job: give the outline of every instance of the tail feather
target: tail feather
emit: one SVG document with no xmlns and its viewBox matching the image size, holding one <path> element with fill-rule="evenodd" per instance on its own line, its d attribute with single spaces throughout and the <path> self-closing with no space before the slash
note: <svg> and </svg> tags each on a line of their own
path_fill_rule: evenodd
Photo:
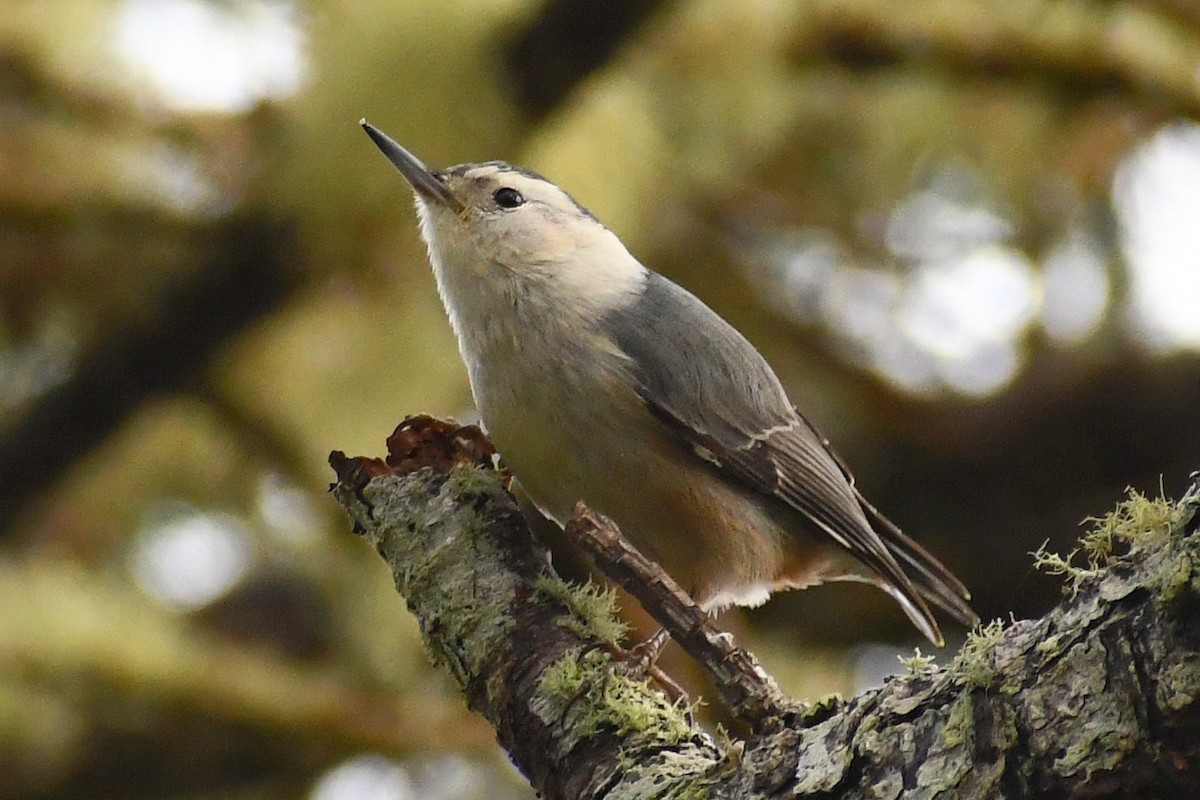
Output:
<svg viewBox="0 0 1200 800">
<path fill-rule="evenodd" d="M 890 552 L 905 566 L 912 569 L 910 576 L 914 587 L 925 599 L 937 606 L 968 627 L 974 627 L 980 619 L 968 603 L 971 595 L 964 585 L 943 565 L 931 554 L 909 537 L 865 499 L 857 487 L 852 487 L 863 510 Z"/>
<path fill-rule="evenodd" d="M 919 597 L 889 581 L 881 580 L 875 582 L 878 587 L 882 589 L 896 601 L 913 624 L 931 643 L 938 647 L 943 647 L 945 643 L 940 627 L 931 613 Z M 920 587 L 916 588 L 920 594 Z"/>
<path fill-rule="evenodd" d="M 968 603 L 971 595 L 964 585 L 942 564 L 883 515 L 862 495 L 848 466 L 832 448 L 828 440 L 797 408 L 796 412 L 841 472 L 868 521 L 870 527 L 882 542 L 888 554 L 899 565 L 900 581 L 881 572 L 875 577 L 862 577 L 879 586 L 899 603 L 909 618 L 926 637 L 940 646 L 943 640 L 938 624 L 926 605 L 926 600 L 943 610 L 967 627 L 974 627 L 980 620 Z"/>
</svg>

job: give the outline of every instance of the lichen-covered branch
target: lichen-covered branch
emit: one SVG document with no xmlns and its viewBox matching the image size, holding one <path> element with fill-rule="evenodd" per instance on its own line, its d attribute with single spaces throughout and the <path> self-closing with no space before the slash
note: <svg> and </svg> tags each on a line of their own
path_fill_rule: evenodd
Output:
<svg viewBox="0 0 1200 800">
<path fill-rule="evenodd" d="M 399 590 L 418 619 L 430 655 L 452 676 L 471 708 L 491 721 L 502 745 L 542 795 L 549 798 L 648 797 L 695 782 L 696 776 L 723 770 L 728 758 L 715 741 L 692 723 L 686 710 L 671 703 L 645 682 L 614 671 L 609 648 L 621 632 L 609 593 L 566 585 L 551 570 L 548 553 L 534 541 L 501 473 L 492 466 L 490 445 L 475 428 L 458 428 L 426 418 L 410 418 L 389 441 L 389 463 L 334 454 L 331 461 L 340 478 L 334 493 L 390 566 Z M 654 791 L 644 781 L 658 782 Z"/>
<path fill-rule="evenodd" d="M 493 463 L 490 447 L 477 429 L 464 429 L 424 418 L 408 420 L 389 442 L 389 462 L 334 456 L 336 495 L 389 564 L 434 657 L 454 677 L 471 707 L 492 722 L 501 743 L 543 796 L 552 798 L 635 797 L 989 797 L 1200 796 L 1200 601 L 1200 538 L 1188 527 L 1196 496 L 1178 506 L 1134 497 L 1085 540 L 1084 563 L 1050 558 L 1048 564 L 1070 578 L 1065 602 L 1041 619 L 983 628 L 946 669 L 913 662 L 911 674 L 843 703 L 811 708 L 779 706 L 779 717 L 757 723 L 753 738 L 734 744 L 717 740 L 696 726 L 687 713 L 613 663 L 611 646 L 618 633 L 607 594 L 562 584 L 535 543 Z"/>
<path fill-rule="evenodd" d="M 718 630 L 713 621 L 661 567 L 641 554 L 621 534 L 615 524 L 580 503 L 566 528 L 566 534 L 572 544 L 594 559 L 605 575 L 630 593 L 668 630 L 674 640 L 712 675 L 716 689 L 733 714 L 757 732 L 777 725 L 779 720 L 802 710 L 784 695 L 749 652 L 734 646 L 730 634 Z"/>
</svg>

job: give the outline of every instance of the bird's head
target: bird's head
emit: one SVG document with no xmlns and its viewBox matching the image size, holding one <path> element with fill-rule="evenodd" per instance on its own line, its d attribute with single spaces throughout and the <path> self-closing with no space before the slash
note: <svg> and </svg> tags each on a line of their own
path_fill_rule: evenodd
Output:
<svg viewBox="0 0 1200 800">
<path fill-rule="evenodd" d="M 590 213 L 561 188 L 535 172 L 497 161 L 461 165 L 442 170 L 431 170 L 405 148 L 363 120 L 364 129 L 415 191 L 422 232 L 436 269 L 466 273 L 475 278 L 494 277 L 497 269 L 518 280 L 543 279 L 557 285 L 581 283 L 580 289 L 596 288 L 586 284 L 613 280 L 613 269 L 633 275 L 632 260 L 616 237 Z"/>
</svg>

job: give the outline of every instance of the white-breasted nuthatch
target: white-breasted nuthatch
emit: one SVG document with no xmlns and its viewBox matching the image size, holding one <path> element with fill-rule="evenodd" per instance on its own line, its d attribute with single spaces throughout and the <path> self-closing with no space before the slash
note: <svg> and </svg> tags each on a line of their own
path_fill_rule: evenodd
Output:
<svg viewBox="0 0 1200 800">
<path fill-rule="evenodd" d="M 630 541 L 665 568 L 706 609 L 761 604 L 774 591 L 838 580 L 868 581 L 894 597 L 919 630 L 939 646 L 943 640 L 927 600 L 969 626 L 976 622 L 966 589 L 946 568 L 867 503 L 823 437 L 793 408 L 772 368 L 746 339 L 695 296 L 637 262 L 616 236 L 564 191 L 534 172 L 497 162 L 466 164 L 435 172 L 364 119 L 362 127 L 411 185 L 439 292 L 457 337 L 481 418 L 507 464 L 538 507 L 562 525 L 580 500 L 615 521 Z"/>
</svg>

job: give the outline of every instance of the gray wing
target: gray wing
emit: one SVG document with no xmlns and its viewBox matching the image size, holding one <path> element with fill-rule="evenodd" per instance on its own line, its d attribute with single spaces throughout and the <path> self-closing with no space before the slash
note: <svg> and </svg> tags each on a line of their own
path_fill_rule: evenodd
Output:
<svg viewBox="0 0 1200 800">
<path fill-rule="evenodd" d="M 760 493 L 780 499 L 877 574 L 920 629 L 934 642 L 941 636 L 921 594 L 963 619 L 966 592 L 947 570 L 861 499 L 849 475 L 829 449 L 826 441 L 794 410 L 775 374 L 754 347 L 733 328 L 690 293 L 651 271 L 645 289 L 635 304 L 607 314 L 604 327 L 631 359 L 639 394 L 651 412 L 698 455 L 735 480 Z M 893 552 L 915 567 L 922 585 L 917 588 L 900 567 Z M 882 538 L 867 516 L 881 520 Z"/>
</svg>

